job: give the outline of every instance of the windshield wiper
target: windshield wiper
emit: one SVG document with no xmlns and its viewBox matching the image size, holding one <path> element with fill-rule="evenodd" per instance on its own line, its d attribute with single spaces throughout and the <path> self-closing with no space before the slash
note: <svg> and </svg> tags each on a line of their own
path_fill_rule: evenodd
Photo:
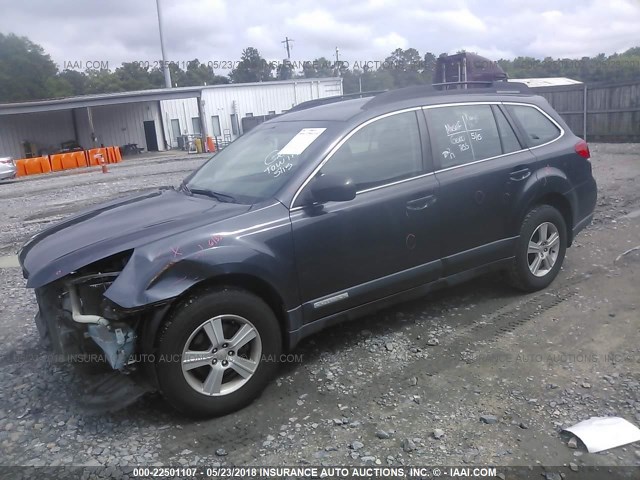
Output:
<svg viewBox="0 0 640 480">
<path fill-rule="evenodd" d="M 181 190 L 185 192 L 186 194 L 191 195 L 193 194 L 187 185 L 186 182 L 182 182 L 179 187 L 179 190 Z"/>
<path fill-rule="evenodd" d="M 199 194 L 208 196 L 214 198 L 219 201 L 225 203 L 237 203 L 237 200 L 232 196 L 227 194 L 206 189 L 191 189 L 185 185 L 186 191 L 190 194 Z"/>
</svg>

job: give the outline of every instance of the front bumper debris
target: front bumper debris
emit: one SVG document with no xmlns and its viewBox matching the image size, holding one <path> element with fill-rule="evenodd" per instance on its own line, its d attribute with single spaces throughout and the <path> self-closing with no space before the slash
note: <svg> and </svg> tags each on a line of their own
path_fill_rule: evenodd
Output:
<svg viewBox="0 0 640 480">
<path fill-rule="evenodd" d="M 90 324 L 88 327 L 88 335 L 103 351 L 110 366 L 115 370 L 121 370 L 128 364 L 129 360 L 134 353 L 136 336 L 134 331 L 126 325 L 116 328 L 99 324 Z"/>
</svg>

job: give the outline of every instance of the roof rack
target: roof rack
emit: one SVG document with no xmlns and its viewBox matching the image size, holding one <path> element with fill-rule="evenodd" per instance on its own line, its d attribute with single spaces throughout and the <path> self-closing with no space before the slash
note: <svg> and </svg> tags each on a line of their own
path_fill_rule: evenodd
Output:
<svg viewBox="0 0 640 480">
<path fill-rule="evenodd" d="M 333 96 L 311 100 L 298 104 L 287 111 L 287 113 L 303 110 L 317 106 L 340 102 L 341 101 L 353 99 L 371 97 L 387 91 L 385 90 L 375 91 L 359 92 L 351 94 Z"/>
<path fill-rule="evenodd" d="M 454 90 L 461 90 L 459 89 L 470 90 L 464 93 L 474 93 L 477 88 L 482 88 L 485 92 L 489 90 L 495 93 L 531 93 L 530 87 L 528 87 L 525 83 L 519 82 L 501 81 L 467 81 L 449 82 L 435 83 L 431 85 L 441 91 Z"/>
<path fill-rule="evenodd" d="M 488 81 L 473 81 L 471 82 L 449 82 L 440 84 L 415 86 L 394 90 L 387 91 L 378 95 L 362 106 L 362 109 L 367 110 L 382 105 L 394 102 L 429 96 L 438 96 L 462 94 L 500 94 L 504 93 L 511 94 L 527 94 L 531 93 L 529 87 L 522 83 L 498 81 L 494 82 Z M 436 89 L 440 86 L 455 87 L 454 89 Z M 471 88 L 465 88 L 470 85 L 474 86 Z"/>
</svg>

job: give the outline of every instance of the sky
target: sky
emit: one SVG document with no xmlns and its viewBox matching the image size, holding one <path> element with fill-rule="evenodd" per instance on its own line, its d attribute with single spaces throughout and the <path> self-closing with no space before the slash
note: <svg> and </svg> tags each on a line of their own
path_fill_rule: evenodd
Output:
<svg viewBox="0 0 640 480">
<path fill-rule="evenodd" d="M 287 55 L 282 41 L 287 36 L 292 39 L 291 60 L 309 61 L 321 56 L 335 60 L 335 47 L 339 48 L 340 60 L 351 62 L 381 61 L 397 48 L 415 48 L 421 53 L 453 53 L 462 49 L 476 52 L 493 60 L 523 56 L 563 58 L 578 58 L 603 53 L 607 55 L 640 45 L 640 0 L 538 0 L 531 2 L 512 0 L 302 0 L 298 1 L 262 0 L 160 0 L 163 12 L 163 23 L 168 61 L 185 62 L 194 58 L 214 66 L 238 61 L 244 48 L 252 45 L 268 60 L 281 60 Z M 82 70 L 91 62 L 114 69 L 124 61 L 138 61 L 155 66 L 161 57 L 155 0 L 0 0 L 0 32 L 26 36 L 43 47 L 61 69 L 66 65 Z"/>
</svg>

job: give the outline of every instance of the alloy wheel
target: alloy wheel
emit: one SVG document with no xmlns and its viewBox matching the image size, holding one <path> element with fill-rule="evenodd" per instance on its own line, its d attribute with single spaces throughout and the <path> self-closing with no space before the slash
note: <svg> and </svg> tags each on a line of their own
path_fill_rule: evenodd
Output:
<svg viewBox="0 0 640 480">
<path fill-rule="evenodd" d="M 535 229 L 529 240 L 527 255 L 527 259 L 530 272 L 537 277 L 543 277 L 549 273 L 553 268 L 557 260 L 560 248 L 560 238 L 558 229 L 552 222 L 544 222 Z"/>
<path fill-rule="evenodd" d="M 247 319 L 237 315 L 227 314 L 217 316 L 206 321 L 194 330 L 186 342 L 181 356 L 182 371 L 187 383 L 196 391 L 205 395 L 214 396 L 226 395 L 239 389 L 249 381 L 257 370 L 262 354 L 262 342 L 257 328 Z"/>
</svg>

